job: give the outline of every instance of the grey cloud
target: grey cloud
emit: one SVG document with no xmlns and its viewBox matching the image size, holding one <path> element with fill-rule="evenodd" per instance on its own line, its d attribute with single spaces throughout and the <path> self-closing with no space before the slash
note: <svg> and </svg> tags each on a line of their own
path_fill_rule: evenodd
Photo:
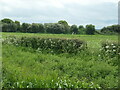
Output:
<svg viewBox="0 0 120 90">
<path fill-rule="evenodd" d="M 32 4 L 32 1 L 28 3 L 31 4 L 31 5 L 27 5 L 27 7 L 23 7 L 25 6 L 25 2 L 23 6 L 22 5 L 18 7 L 13 6 L 13 7 L 8 5 L 8 7 L 6 4 L 6 7 L 11 9 L 10 11 L 4 10 L 2 10 L 2 14 L 1 18 L 3 18 L 7 17 L 13 19 L 19 20 L 23 22 L 38 22 L 42 23 L 51 22 L 57 22 L 58 20 L 62 20 L 62 19 L 67 21 L 71 24 L 78 24 L 76 25 L 84 24 L 82 25 L 90 24 L 94 24 L 98 27 L 96 28 L 101 28 L 107 25 L 114 24 L 118 23 L 117 22 L 117 3 L 112 3 L 112 2 L 96 4 L 84 5 L 79 4 L 79 3 L 74 4 L 70 3 L 66 4 L 68 3 L 63 4 L 63 7 L 61 8 L 50 5 L 47 3 L 46 5 L 42 5 L 42 4 L 46 4 L 43 2 L 42 1 L 40 5 L 40 1 L 38 4 L 37 3 L 33 3 L 37 5 L 33 5 Z M 5 6 L 5 4 L 1 4 L 0 7 L 3 6 Z M 27 4 L 27 1 L 26 2 Z"/>
</svg>

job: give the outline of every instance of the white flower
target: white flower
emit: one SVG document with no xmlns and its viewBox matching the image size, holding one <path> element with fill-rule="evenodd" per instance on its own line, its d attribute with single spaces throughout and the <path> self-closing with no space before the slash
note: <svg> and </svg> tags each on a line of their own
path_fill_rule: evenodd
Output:
<svg viewBox="0 0 120 90">
<path fill-rule="evenodd" d="M 113 53 L 114 52 L 117 50 L 113 49 Z"/>
<path fill-rule="evenodd" d="M 60 84 L 56 83 L 57 86 Z"/>
<path fill-rule="evenodd" d="M 68 84 L 66 83 L 63 84 L 66 86 L 68 86 Z"/>
<path fill-rule="evenodd" d="M 113 45 L 115 44 L 110 44 Z"/>
<path fill-rule="evenodd" d="M 43 42 L 46 43 L 46 40 Z"/>
<path fill-rule="evenodd" d="M 51 41 L 51 39 L 48 40 Z"/>
<path fill-rule="evenodd" d="M 62 88 L 60 85 L 59 88 Z"/>
<path fill-rule="evenodd" d="M 101 48 L 100 51 L 102 50 Z"/>
<path fill-rule="evenodd" d="M 113 46 L 114 49 L 116 46 Z"/>
<path fill-rule="evenodd" d="M 106 48 L 109 48 L 109 46 L 106 46 Z"/>
</svg>

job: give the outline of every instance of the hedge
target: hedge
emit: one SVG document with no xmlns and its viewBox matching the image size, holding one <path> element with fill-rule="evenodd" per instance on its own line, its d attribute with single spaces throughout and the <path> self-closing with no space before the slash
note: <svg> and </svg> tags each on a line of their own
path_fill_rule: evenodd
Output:
<svg viewBox="0 0 120 90">
<path fill-rule="evenodd" d="M 52 52 L 57 53 L 76 53 L 80 52 L 80 51 L 85 49 L 86 47 L 87 49 L 87 45 L 86 42 L 76 39 L 69 39 L 53 38 L 48 38 L 32 37 L 20 37 L 18 38 L 14 36 L 9 36 L 8 38 L 7 36 L 3 43 L 16 45 L 17 46 L 21 46 L 33 48 L 39 51 L 41 51 L 45 50 L 52 53 Z"/>
</svg>

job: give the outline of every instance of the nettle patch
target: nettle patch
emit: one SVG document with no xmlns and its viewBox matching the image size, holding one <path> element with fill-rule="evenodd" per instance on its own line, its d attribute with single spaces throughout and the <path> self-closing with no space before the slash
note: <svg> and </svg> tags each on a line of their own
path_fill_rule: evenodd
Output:
<svg viewBox="0 0 120 90">
<path fill-rule="evenodd" d="M 102 50 L 105 51 L 106 54 L 109 55 L 113 56 L 120 55 L 120 44 L 117 42 L 113 42 L 105 41 L 107 42 L 102 42 Z"/>
<path fill-rule="evenodd" d="M 18 38 L 14 36 L 8 36 L 10 37 L 6 37 L 6 38 L 3 42 L 3 44 L 12 44 L 17 46 L 21 46 L 33 48 L 37 50 L 38 51 L 42 52 L 44 50 L 51 53 L 77 53 L 81 51 L 82 50 L 86 49 L 87 47 L 87 46 L 86 42 L 76 39 L 69 39 L 53 38 L 48 38 L 32 37 L 20 37 Z"/>
</svg>

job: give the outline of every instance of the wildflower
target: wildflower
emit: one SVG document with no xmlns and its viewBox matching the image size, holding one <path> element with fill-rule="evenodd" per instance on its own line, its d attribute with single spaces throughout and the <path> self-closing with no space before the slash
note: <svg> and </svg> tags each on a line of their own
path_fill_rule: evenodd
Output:
<svg viewBox="0 0 120 90">
<path fill-rule="evenodd" d="M 43 42 L 46 43 L 46 40 Z"/>
<path fill-rule="evenodd" d="M 97 55 L 100 57 L 102 55 Z"/>
<path fill-rule="evenodd" d="M 95 83 L 91 82 L 92 85 Z"/>
<path fill-rule="evenodd" d="M 57 86 L 60 84 L 56 83 Z"/>
<path fill-rule="evenodd" d="M 114 49 L 116 46 L 113 46 Z"/>
<path fill-rule="evenodd" d="M 102 50 L 101 48 L 100 51 Z"/>
<path fill-rule="evenodd" d="M 68 86 L 68 84 L 66 83 L 63 84 L 66 86 Z"/>
<path fill-rule="evenodd" d="M 113 49 L 113 53 L 114 52 L 117 50 Z"/>
<path fill-rule="evenodd" d="M 53 80 L 52 81 L 53 83 Z"/>
<path fill-rule="evenodd" d="M 62 88 L 60 85 L 59 88 Z"/>
<path fill-rule="evenodd" d="M 48 40 L 51 41 L 51 39 Z"/>
<path fill-rule="evenodd" d="M 106 48 L 109 48 L 109 46 L 106 46 Z"/>
</svg>

